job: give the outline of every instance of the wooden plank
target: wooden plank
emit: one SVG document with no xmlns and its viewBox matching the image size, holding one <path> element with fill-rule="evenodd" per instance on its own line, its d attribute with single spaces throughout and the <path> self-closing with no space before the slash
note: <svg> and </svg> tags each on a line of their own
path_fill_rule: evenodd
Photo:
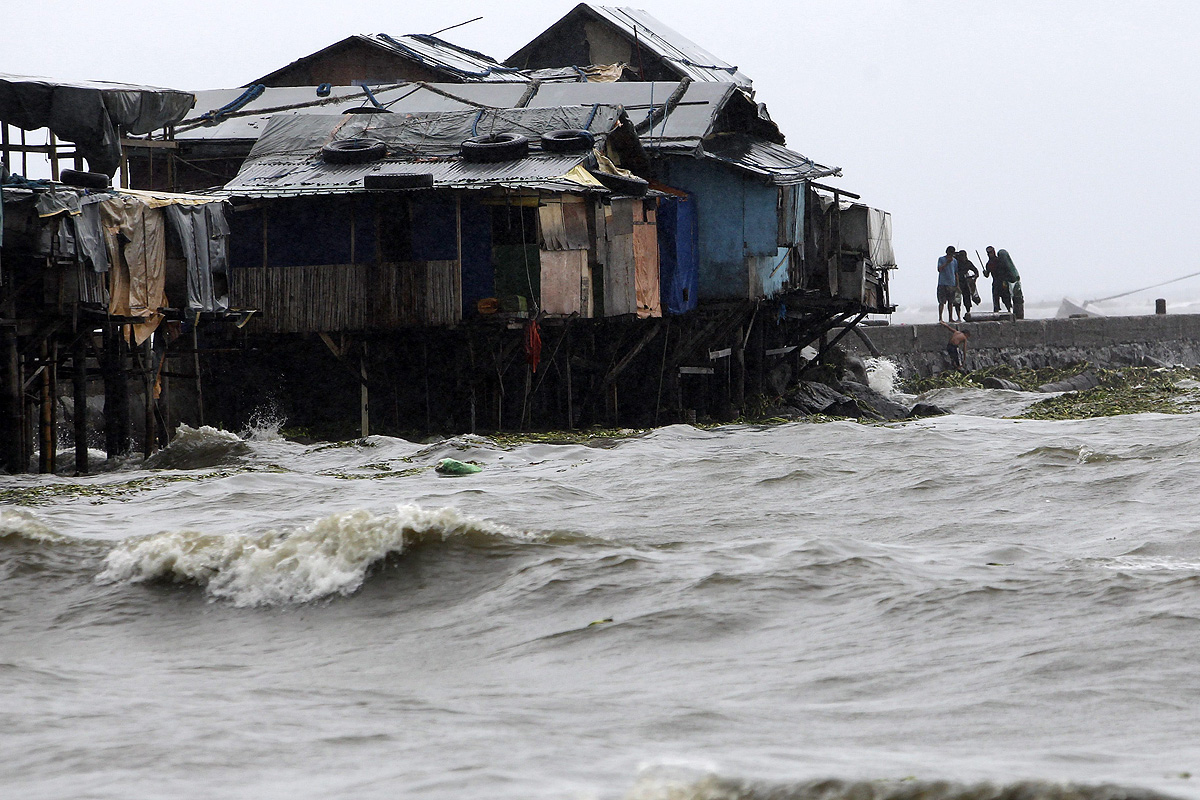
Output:
<svg viewBox="0 0 1200 800">
<path fill-rule="evenodd" d="M 634 267 L 636 312 L 639 318 L 662 317 L 661 302 L 659 257 L 656 225 L 653 221 L 654 217 L 654 209 L 648 208 L 644 212 L 647 222 L 634 221 L 632 240 Z M 649 206 L 650 201 L 645 202 Z"/>
<path fill-rule="evenodd" d="M 578 314 L 585 317 L 590 311 L 590 301 L 586 307 L 583 302 L 583 287 L 586 281 L 590 293 L 590 276 L 587 266 L 588 250 L 578 250 L 544 251 L 540 251 L 541 309 L 544 313 L 559 315 Z"/>
</svg>

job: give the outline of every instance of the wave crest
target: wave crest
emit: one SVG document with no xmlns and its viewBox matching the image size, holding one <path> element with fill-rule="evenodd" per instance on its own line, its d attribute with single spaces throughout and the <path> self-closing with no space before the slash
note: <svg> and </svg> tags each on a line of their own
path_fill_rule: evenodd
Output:
<svg viewBox="0 0 1200 800">
<path fill-rule="evenodd" d="M 502 527 L 461 515 L 453 508 L 426 510 L 414 505 L 399 507 L 395 513 L 378 515 L 361 509 L 330 515 L 293 531 L 272 530 L 255 534 L 207 534 L 191 531 L 166 532 L 123 542 L 108 555 L 98 582 L 107 583 L 169 580 L 200 585 L 211 598 L 228 600 L 241 607 L 304 603 L 337 594 L 350 595 L 360 588 L 371 565 L 422 542 L 460 538 L 470 540 L 507 540 L 519 535 Z"/>
<path fill-rule="evenodd" d="M 33 513 L 22 510 L 0 510 L 0 540 L 10 538 L 32 542 L 53 543 L 67 540 L 64 536 L 55 532 L 43 523 Z"/>
<path fill-rule="evenodd" d="M 194 428 L 182 423 L 168 446 L 148 458 L 142 466 L 148 469 L 168 469 L 185 470 L 209 468 L 226 464 L 251 452 L 250 445 L 236 434 L 208 426 Z"/>
<path fill-rule="evenodd" d="M 699 778 L 668 775 L 653 770 L 648 774 L 643 774 L 625 800 L 1174 800 L 1169 796 L 1150 790 L 1107 785 L 1088 785 L 1025 781 L 1002 784 L 964 784 L 945 781 L 923 781 L 911 779 L 873 781 L 819 780 L 790 784 L 771 784 L 734 780 L 710 774 Z"/>
</svg>

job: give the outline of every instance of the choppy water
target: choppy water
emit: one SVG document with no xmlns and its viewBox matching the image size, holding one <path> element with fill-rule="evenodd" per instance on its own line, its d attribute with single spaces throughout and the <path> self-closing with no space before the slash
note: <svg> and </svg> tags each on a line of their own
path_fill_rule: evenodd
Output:
<svg viewBox="0 0 1200 800">
<path fill-rule="evenodd" d="M 678 426 L 595 446 L 531 444 L 509 449 L 475 436 L 426 446 L 378 436 L 349 447 L 304 446 L 262 433 L 248 440 L 208 429 L 186 432 L 151 464 L 87 478 L 0 477 L 0 489 L 38 487 L 38 505 L 0 509 L 0 795 L 6 797 L 501 798 L 901 800 L 1069 800 L 1200 794 L 1200 417 L 1145 415 L 1075 422 L 1008 421 L 1033 398 L 1019 393 L 955 391 L 934 398 L 960 414 L 887 426 L 847 422 L 701 430 Z M 480 462 L 481 474 L 450 479 L 431 470 L 444 456 Z"/>
</svg>

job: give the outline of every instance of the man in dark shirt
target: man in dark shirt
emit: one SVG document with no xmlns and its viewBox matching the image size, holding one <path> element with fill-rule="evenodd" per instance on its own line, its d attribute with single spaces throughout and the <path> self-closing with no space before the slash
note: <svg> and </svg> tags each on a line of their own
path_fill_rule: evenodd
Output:
<svg viewBox="0 0 1200 800">
<path fill-rule="evenodd" d="M 992 291 L 994 311 L 999 313 L 1002 301 L 1007 311 L 1011 311 L 1013 307 L 1012 296 L 1014 282 L 1019 284 L 1020 277 L 1007 251 L 1001 250 L 998 254 L 994 247 L 990 246 L 986 250 L 989 257 L 982 273 L 986 277 L 990 275 L 992 279 Z"/>
<path fill-rule="evenodd" d="M 973 304 L 979 304 L 976 282 L 980 272 L 969 259 L 965 250 L 960 250 L 954 255 L 957 262 L 957 278 L 959 291 L 961 295 L 963 309 L 969 314 Z M 958 319 L 962 320 L 962 312 L 960 311 Z"/>
</svg>

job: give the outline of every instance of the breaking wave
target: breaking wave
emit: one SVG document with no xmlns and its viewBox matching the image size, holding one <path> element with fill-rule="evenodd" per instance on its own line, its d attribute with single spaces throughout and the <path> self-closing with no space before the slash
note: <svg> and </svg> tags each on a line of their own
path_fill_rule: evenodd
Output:
<svg viewBox="0 0 1200 800">
<path fill-rule="evenodd" d="M 0 540 L 9 539 L 20 540 L 32 542 L 53 543 L 65 541 L 65 537 L 53 531 L 43 523 L 32 513 L 21 510 L 0 510 Z"/>
<path fill-rule="evenodd" d="M 149 469 L 170 469 L 179 470 L 204 469 L 227 464 L 251 453 L 251 446 L 236 434 L 208 426 L 194 428 L 182 423 L 168 446 L 147 459 L 142 466 Z"/>
<path fill-rule="evenodd" d="M 1066 784 L 1028 781 L 999 784 L 986 783 L 964 784 L 945 781 L 923 781 L 911 779 L 875 781 L 818 780 L 789 784 L 768 784 L 730 779 L 711 774 L 700 777 L 675 775 L 652 769 L 641 776 L 625 800 L 1171 800 L 1171 796 L 1149 790 L 1107 785 Z"/>
<path fill-rule="evenodd" d="M 412 505 L 399 507 L 395 513 L 378 515 L 363 509 L 334 514 L 292 531 L 271 530 L 254 534 L 208 534 L 192 531 L 167 532 L 125 541 L 105 558 L 105 567 L 96 580 L 101 583 L 139 583 L 160 580 L 190 583 L 203 587 L 209 598 L 227 600 L 240 607 L 303 603 L 335 595 L 350 595 L 361 587 L 372 565 L 421 543 L 459 539 L 475 542 L 534 537 L 463 515 L 451 508 L 428 510 Z"/>
</svg>

